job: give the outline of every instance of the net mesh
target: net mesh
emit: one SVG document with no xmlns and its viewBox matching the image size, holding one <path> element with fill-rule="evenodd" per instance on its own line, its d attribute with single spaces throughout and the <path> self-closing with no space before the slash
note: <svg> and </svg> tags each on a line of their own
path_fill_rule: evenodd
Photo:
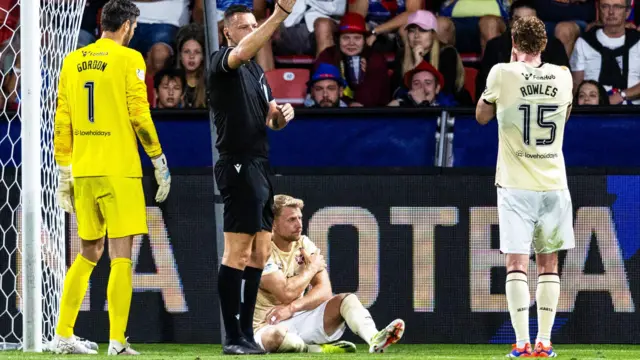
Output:
<svg viewBox="0 0 640 360">
<path fill-rule="evenodd" d="M 21 53 L 20 48 L 20 0 L 0 2 L 0 105 L 3 110 L 0 120 L 0 349 L 9 347 L 9 343 L 19 346 L 23 336 L 20 304 L 22 300 L 21 267 L 21 249 L 20 170 L 22 159 L 20 137 L 20 127 L 23 121 L 41 121 L 41 166 L 42 226 L 41 239 L 43 294 L 42 314 L 43 328 L 43 342 L 53 338 L 66 266 L 65 257 L 65 216 L 55 202 L 55 192 L 57 185 L 57 172 L 53 154 L 54 118 L 57 100 L 57 85 L 62 62 L 66 54 L 75 49 L 86 0 L 52 0 L 40 1 L 40 29 L 42 37 L 40 49 L 42 82 L 40 119 L 21 119 L 20 108 L 29 104 L 20 104 Z M 29 68 L 22 71 L 34 71 Z"/>
</svg>

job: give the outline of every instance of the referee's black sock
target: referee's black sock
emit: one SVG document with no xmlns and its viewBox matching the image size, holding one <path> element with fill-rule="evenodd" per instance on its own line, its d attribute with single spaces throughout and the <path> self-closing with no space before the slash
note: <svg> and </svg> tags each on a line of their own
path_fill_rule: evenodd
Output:
<svg viewBox="0 0 640 360">
<path fill-rule="evenodd" d="M 241 330 L 248 340 L 254 341 L 253 330 L 253 318 L 260 281 L 263 269 L 246 266 L 243 276 L 244 284 L 244 291 L 241 304 L 240 322 Z"/>
<path fill-rule="evenodd" d="M 221 264 L 218 275 L 218 289 L 222 314 L 227 340 L 230 341 L 236 340 L 242 337 L 240 326 L 239 317 L 243 271 L 223 265 Z"/>
</svg>

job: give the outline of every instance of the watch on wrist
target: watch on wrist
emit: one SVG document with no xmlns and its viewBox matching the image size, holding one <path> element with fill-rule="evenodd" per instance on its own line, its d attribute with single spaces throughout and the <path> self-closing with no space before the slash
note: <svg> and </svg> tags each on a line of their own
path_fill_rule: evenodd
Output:
<svg viewBox="0 0 640 360">
<path fill-rule="evenodd" d="M 627 100 L 627 95 L 625 91 L 620 91 L 619 93 L 623 100 Z"/>
</svg>

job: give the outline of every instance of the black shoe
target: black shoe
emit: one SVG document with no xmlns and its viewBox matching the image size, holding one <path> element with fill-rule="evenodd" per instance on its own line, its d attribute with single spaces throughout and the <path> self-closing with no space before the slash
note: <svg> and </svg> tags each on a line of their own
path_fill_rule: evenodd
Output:
<svg viewBox="0 0 640 360">
<path fill-rule="evenodd" d="M 254 337 L 253 335 L 249 336 L 245 334 L 245 338 L 249 344 L 257 350 L 264 351 L 259 345 L 255 342 Z"/>
<path fill-rule="evenodd" d="M 266 354 L 266 352 L 260 348 L 256 348 L 246 339 L 244 337 L 232 340 L 228 340 L 223 346 L 223 354 L 228 355 L 257 355 Z"/>
</svg>

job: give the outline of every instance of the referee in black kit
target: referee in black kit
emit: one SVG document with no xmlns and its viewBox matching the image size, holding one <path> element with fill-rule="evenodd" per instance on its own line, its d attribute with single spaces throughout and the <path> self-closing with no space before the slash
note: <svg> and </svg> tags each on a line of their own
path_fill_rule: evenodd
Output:
<svg viewBox="0 0 640 360">
<path fill-rule="evenodd" d="M 282 129 L 295 116 L 291 104 L 277 105 L 272 95 L 263 70 L 253 59 L 256 54 L 271 37 L 292 10 L 296 0 L 278 0 L 273 14 L 259 27 L 250 9 L 243 5 L 232 5 L 224 12 L 224 31 L 229 47 L 224 47 L 212 54 L 208 84 L 210 100 L 217 132 L 216 146 L 221 156 L 214 168 L 215 178 L 224 203 L 224 252 L 218 276 L 218 288 L 226 336 L 223 348 L 224 354 L 264 354 L 263 350 L 255 343 L 253 333 L 253 315 L 262 271 L 271 253 L 271 234 L 273 219 L 272 207 L 274 194 L 269 177 L 267 126 L 274 130 Z"/>
</svg>

